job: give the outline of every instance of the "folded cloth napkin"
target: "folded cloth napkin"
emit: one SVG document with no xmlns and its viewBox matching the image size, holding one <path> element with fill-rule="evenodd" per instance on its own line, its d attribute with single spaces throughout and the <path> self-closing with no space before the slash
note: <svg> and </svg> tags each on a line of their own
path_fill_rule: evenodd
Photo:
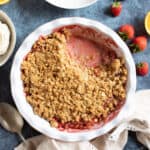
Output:
<svg viewBox="0 0 150 150">
<path fill-rule="evenodd" d="M 137 137 L 138 141 L 142 143 L 144 145 L 149 149 L 150 149 L 150 102 L 150 90 L 137 91 L 134 97 L 135 99 L 135 110 L 131 117 L 127 120 L 118 125 L 115 129 L 109 133 L 99 137 L 91 141 L 78 142 L 66 143 L 68 142 L 63 142 L 56 140 L 52 139 L 42 135 L 28 139 L 26 143 L 23 143 L 14 149 L 17 150 L 66 150 L 110 150 L 111 147 L 111 150 L 123 150 L 124 147 L 127 142 L 128 136 L 128 131 L 131 131 L 136 132 Z"/>
</svg>

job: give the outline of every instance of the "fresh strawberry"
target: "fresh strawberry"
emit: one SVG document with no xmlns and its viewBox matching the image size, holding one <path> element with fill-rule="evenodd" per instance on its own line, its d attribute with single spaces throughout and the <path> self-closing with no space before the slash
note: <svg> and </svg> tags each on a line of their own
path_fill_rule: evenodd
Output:
<svg viewBox="0 0 150 150">
<path fill-rule="evenodd" d="M 144 51 L 147 47 L 147 38 L 144 36 L 139 36 L 135 38 L 130 46 L 131 51 L 134 53 Z"/>
<path fill-rule="evenodd" d="M 135 31 L 133 26 L 129 24 L 124 24 L 126 25 L 123 25 L 120 27 L 118 32 L 121 38 L 125 41 L 130 40 L 134 38 L 134 35 Z"/>
<path fill-rule="evenodd" d="M 113 16 L 117 17 L 115 16 L 119 16 L 122 10 L 122 3 L 117 1 L 113 2 L 113 4 L 111 6 L 111 11 L 113 15 Z"/>
<path fill-rule="evenodd" d="M 143 76 L 147 75 L 149 71 L 149 66 L 147 62 L 143 62 L 136 64 L 136 66 L 137 74 Z"/>
</svg>

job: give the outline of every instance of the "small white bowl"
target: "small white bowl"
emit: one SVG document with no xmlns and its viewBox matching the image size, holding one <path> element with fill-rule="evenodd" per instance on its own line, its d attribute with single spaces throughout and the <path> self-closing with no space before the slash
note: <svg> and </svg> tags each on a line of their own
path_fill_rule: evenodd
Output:
<svg viewBox="0 0 150 150">
<path fill-rule="evenodd" d="M 12 21 L 11 20 L 7 15 L 6 13 L 0 10 L 0 21 L 2 21 L 4 23 L 8 25 L 10 32 L 10 43 L 7 51 L 4 55 L 0 55 L 0 66 L 4 65 L 8 60 L 13 52 L 16 42 L 16 33 L 15 28 Z"/>
<path fill-rule="evenodd" d="M 57 7 L 58 7 L 66 9 L 77 9 L 87 7 L 95 3 L 96 2 L 98 1 L 96 0 L 46 0 L 47 2 Z"/>
<path fill-rule="evenodd" d="M 134 61 L 128 48 L 126 45 L 116 33 L 112 30 L 99 22 L 88 19 L 82 18 L 74 17 L 72 18 L 64 18 L 55 20 L 45 24 L 40 27 L 30 34 L 25 40 L 22 44 L 17 52 L 13 62 L 10 79 L 11 81 L 11 92 L 17 107 L 19 111 L 28 123 L 35 129 L 43 134 L 53 138 L 65 141 L 74 141 L 89 140 L 104 134 L 112 129 L 117 125 L 123 120 L 128 118 L 131 113 L 131 105 L 133 105 L 133 101 L 132 96 L 135 92 L 136 86 L 136 74 Z M 124 105 L 118 115 L 114 119 L 103 126 L 103 127 L 96 129 L 79 132 L 72 133 L 64 131 L 62 132 L 55 128 L 52 128 L 48 122 L 37 115 L 35 115 L 30 105 L 27 101 L 25 95 L 23 87 L 23 83 L 21 79 L 21 64 L 24 58 L 31 49 L 32 46 L 34 42 L 38 39 L 40 35 L 46 35 L 51 33 L 56 29 L 60 27 L 68 25 L 73 25 L 71 24 L 75 25 L 76 24 L 89 27 L 95 29 L 101 33 L 103 38 L 110 39 L 111 39 L 116 43 L 118 48 L 114 48 L 113 44 L 109 43 L 109 46 L 116 51 L 118 55 L 122 55 L 125 59 L 126 63 L 126 66 L 128 70 L 127 91 L 127 96 L 126 101 Z"/>
</svg>

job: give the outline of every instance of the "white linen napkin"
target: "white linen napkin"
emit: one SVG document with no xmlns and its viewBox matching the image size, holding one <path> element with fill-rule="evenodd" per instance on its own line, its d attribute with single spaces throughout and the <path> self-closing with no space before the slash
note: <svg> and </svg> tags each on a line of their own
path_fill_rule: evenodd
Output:
<svg viewBox="0 0 150 150">
<path fill-rule="evenodd" d="M 123 149 L 127 142 L 128 136 L 128 131 L 132 131 L 137 133 L 136 134 L 138 141 L 142 143 L 144 145 L 149 149 L 150 149 L 150 90 L 137 91 L 134 97 L 135 99 L 135 111 L 128 120 L 124 121 L 109 133 L 99 137 L 91 141 L 77 142 L 70 142 L 72 143 L 63 142 L 49 138 L 43 135 L 31 138 L 27 140 L 26 144 L 23 143 L 16 147 L 15 150 L 35 150 L 33 149 L 40 150 L 110 150 L 111 147 L 111 150 L 123 150 Z M 32 142 L 36 148 L 31 147 L 30 143 Z"/>
</svg>

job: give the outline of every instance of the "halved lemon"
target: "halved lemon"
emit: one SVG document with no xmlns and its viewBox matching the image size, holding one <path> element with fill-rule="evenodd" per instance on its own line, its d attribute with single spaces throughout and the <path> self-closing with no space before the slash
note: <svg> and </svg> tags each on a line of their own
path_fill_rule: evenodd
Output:
<svg viewBox="0 0 150 150">
<path fill-rule="evenodd" d="M 150 35 L 150 11 L 146 14 L 145 21 L 145 28 L 148 34 Z"/>
<path fill-rule="evenodd" d="M 7 3 L 11 0 L 0 0 L 0 5 L 2 5 Z"/>
</svg>

